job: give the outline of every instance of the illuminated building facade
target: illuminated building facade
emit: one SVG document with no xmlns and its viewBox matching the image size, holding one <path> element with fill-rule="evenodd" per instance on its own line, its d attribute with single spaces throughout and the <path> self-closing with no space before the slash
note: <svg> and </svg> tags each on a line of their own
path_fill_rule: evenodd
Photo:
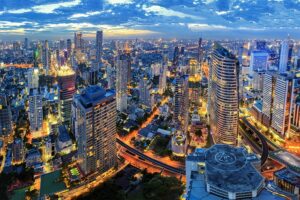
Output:
<svg viewBox="0 0 300 200">
<path fill-rule="evenodd" d="M 188 76 L 186 75 L 182 75 L 184 76 L 177 76 L 175 80 L 175 84 L 174 103 L 174 121 L 180 124 L 183 131 L 186 132 L 188 127 L 189 111 L 189 95 L 188 80 Z"/>
<path fill-rule="evenodd" d="M 187 156 L 186 161 L 186 200 L 220 199 L 228 199 L 232 200 L 239 199 L 274 199 L 273 193 L 268 193 L 264 190 L 265 184 L 264 178 L 260 173 L 260 160 L 256 155 L 247 153 L 246 149 L 240 148 L 235 148 L 229 145 L 217 144 L 207 149 L 203 148 L 196 149 L 195 152 Z"/>
<path fill-rule="evenodd" d="M 71 108 L 73 95 L 75 94 L 76 90 L 75 86 L 76 76 L 75 72 L 69 67 L 67 66 L 62 66 L 58 72 L 58 83 L 60 91 L 59 92 L 60 99 L 59 104 L 60 102 L 59 109 L 59 114 L 61 122 L 67 125 L 70 123 L 71 115 Z"/>
<path fill-rule="evenodd" d="M 151 88 L 151 84 L 148 83 L 148 78 L 146 77 L 142 78 L 141 78 L 139 82 L 139 99 L 140 103 L 145 105 L 149 107 L 151 106 L 150 92 Z"/>
<path fill-rule="evenodd" d="M 250 73 L 252 76 L 254 72 L 257 71 L 266 71 L 267 69 L 268 64 L 268 60 L 269 54 L 267 52 L 263 51 L 253 51 L 251 52 L 250 61 Z"/>
<path fill-rule="evenodd" d="M 127 109 L 127 90 L 128 78 L 127 73 L 128 75 L 128 68 L 129 63 L 128 61 L 128 57 L 126 54 L 122 54 L 118 57 L 116 65 L 116 92 L 117 106 L 117 110 L 121 112 L 128 110 Z"/>
<path fill-rule="evenodd" d="M 269 72 L 264 75 L 263 101 L 263 106 L 262 110 L 263 114 L 263 123 L 268 126 L 270 126 L 283 137 L 286 137 L 289 131 L 291 126 L 291 122 L 297 122 L 293 120 L 297 118 L 297 110 L 296 101 L 297 103 L 296 97 L 298 96 L 300 87 L 299 80 L 295 74 L 280 74 Z"/>
<path fill-rule="evenodd" d="M 73 126 L 78 148 L 78 156 L 81 167 L 86 174 L 96 171 L 103 173 L 115 166 L 116 162 L 116 106 L 115 92 L 111 90 L 106 91 L 102 88 L 96 85 L 87 87 L 80 95 L 75 96 L 73 106 L 72 116 L 73 122 Z"/>
<path fill-rule="evenodd" d="M 29 112 L 30 130 L 33 131 L 39 131 L 42 129 L 43 117 L 43 101 L 42 103 L 43 96 L 40 91 L 39 89 L 32 89 L 30 90 L 29 99 Z"/>
<path fill-rule="evenodd" d="M 5 94 L 0 94 L 0 136 L 6 136 L 13 132 L 12 125 L 12 115 L 10 106 L 7 100 L 7 98 Z"/>
<path fill-rule="evenodd" d="M 209 90 L 210 94 L 209 108 L 211 129 L 214 137 L 217 143 L 220 143 L 232 145 L 236 145 L 237 140 L 238 128 L 239 98 L 239 93 L 238 95 L 239 87 L 239 66 L 236 57 L 223 47 L 216 43 L 214 46 L 214 50 L 212 54 L 212 59 L 210 76 L 210 86 Z"/>
<path fill-rule="evenodd" d="M 28 90 L 35 88 L 38 88 L 39 86 L 39 72 L 38 68 L 32 68 L 28 69 L 27 78 L 28 76 Z"/>
</svg>

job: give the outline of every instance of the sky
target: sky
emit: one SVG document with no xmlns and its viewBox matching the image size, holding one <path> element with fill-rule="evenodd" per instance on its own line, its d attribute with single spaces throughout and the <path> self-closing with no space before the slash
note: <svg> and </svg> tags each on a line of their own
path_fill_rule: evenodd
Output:
<svg viewBox="0 0 300 200">
<path fill-rule="evenodd" d="M 83 32 L 86 37 L 94 37 L 97 30 L 103 30 L 105 38 L 192 38 L 200 36 L 210 39 L 236 39 L 259 38 L 285 38 L 289 34 L 296 39 L 300 39 L 300 0 L 0 0 L 0 40 L 8 40 L 25 37 L 42 39 L 49 38 L 57 39 L 73 37 L 73 32 Z"/>
</svg>

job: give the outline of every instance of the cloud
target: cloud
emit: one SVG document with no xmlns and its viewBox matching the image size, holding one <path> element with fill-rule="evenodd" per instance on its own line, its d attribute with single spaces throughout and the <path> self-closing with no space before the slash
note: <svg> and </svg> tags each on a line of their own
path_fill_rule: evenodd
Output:
<svg viewBox="0 0 300 200">
<path fill-rule="evenodd" d="M 131 4 L 134 3 L 134 0 L 105 0 L 105 3 L 113 5 L 127 4 Z"/>
<path fill-rule="evenodd" d="M 143 5 L 142 8 L 146 13 L 153 13 L 157 15 L 171 17 L 187 18 L 196 19 L 201 19 L 201 18 L 196 16 L 187 14 L 177 11 L 170 9 L 165 8 L 160 6 L 155 5 L 147 7 L 146 5 Z"/>
<path fill-rule="evenodd" d="M 189 23 L 188 25 L 187 23 L 187 27 L 191 30 L 194 31 L 205 30 L 209 30 L 224 29 L 222 30 L 226 29 L 230 29 L 230 28 L 223 25 L 219 25 L 211 24 L 212 25 L 206 24 L 201 24 L 193 23 Z"/>
<path fill-rule="evenodd" d="M 108 10 L 104 11 L 97 11 L 82 13 L 78 13 L 71 15 L 68 19 L 72 20 L 80 18 L 85 18 L 96 15 L 100 15 L 104 13 L 109 13 L 113 10 Z"/>
<path fill-rule="evenodd" d="M 37 25 L 37 23 L 33 22 L 26 21 L 20 22 L 3 21 L 0 21 L 0 29 L 6 29 L 12 27 L 22 27 L 26 25 Z"/>
<path fill-rule="evenodd" d="M 46 4 L 34 6 L 32 8 L 33 11 L 39 13 L 50 14 L 55 12 L 55 10 L 62 8 L 69 8 L 74 7 L 81 4 L 81 0 L 74 0 L 70 1 L 64 2 L 50 4 Z"/>
<path fill-rule="evenodd" d="M 20 14 L 27 13 L 33 11 L 30 9 L 17 9 L 15 10 L 10 10 L 6 11 L 7 13 L 14 14 Z"/>
</svg>

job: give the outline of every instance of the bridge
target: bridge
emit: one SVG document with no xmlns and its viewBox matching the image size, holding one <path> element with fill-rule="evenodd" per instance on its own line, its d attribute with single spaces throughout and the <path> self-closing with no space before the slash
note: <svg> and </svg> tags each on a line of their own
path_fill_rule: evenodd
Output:
<svg viewBox="0 0 300 200">
<path fill-rule="evenodd" d="M 140 157 L 141 158 L 146 160 L 170 172 L 175 173 L 181 175 L 185 175 L 185 169 L 173 167 L 174 166 L 169 165 L 157 160 L 150 157 L 144 154 L 138 150 L 135 149 L 124 142 L 118 138 L 117 139 L 117 143 L 123 147 L 128 151 Z"/>
</svg>

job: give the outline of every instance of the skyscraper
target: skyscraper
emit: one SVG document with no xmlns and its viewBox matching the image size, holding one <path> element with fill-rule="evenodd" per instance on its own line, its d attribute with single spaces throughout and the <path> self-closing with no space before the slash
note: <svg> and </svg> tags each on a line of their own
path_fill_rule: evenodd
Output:
<svg viewBox="0 0 300 200">
<path fill-rule="evenodd" d="M 39 86 L 39 72 L 38 68 L 31 68 L 30 69 L 29 68 L 27 73 L 28 83 L 28 88 L 29 90 L 34 88 L 38 88 Z"/>
<path fill-rule="evenodd" d="M 27 50 L 29 49 L 29 43 L 28 38 L 25 38 L 24 41 L 24 49 Z"/>
<path fill-rule="evenodd" d="M 11 109 L 6 96 L 5 94 L 0 94 L 0 136 L 6 136 L 13 132 L 12 125 L 12 116 Z"/>
<path fill-rule="evenodd" d="M 262 110 L 263 114 L 263 121 L 265 125 L 270 126 L 277 132 L 283 136 L 281 137 L 285 137 L 288 135 L 293 117 L 296 116 L 293 109 L 298 109 L 292 105 L 297 102 L 296 98 L 298 95 L 300 86 L 299 85 L 299 78 L 292 73 L 284 74 L 280 74 L 268 72 L 264 76 L 263 99 L 263 106 Z"/>
<path fill-rule="evenodd" d="M 96 36 L 96 62 L 99 63 L 101 62 L 101 60 L 103 52 L 103 31 L 97 31 Z"/>
<path fill-rule="evenodd" d="M 84 47 L 84 41 L 82 37 L 82 33 L 74 33 L 74 45 L 76 50 L 82 50 Z"/>
<path fill-rule="evenodd" d="M 216 43 L 214 45 L 214 50 L 212 54 L 211 73 L 210 82 L 211 80 L 210 99 L 210 110 L 208 111 L 210 114 L 210 123 L 214 138 L 217 143 L 220 143 L 232 145 L 236 145 L 237 141 L 238 128 L 239 96 L 238 92 L 239 90 L 239 66 L 236 57 L 227 50 L 220 45 Z"/>
<path fill-rule="evenodd" d="M 24 159 L 24 155 L 25 155 L 23 142 L 21 138 L 16 138 L 13 143 L 12 146 L 12 151 L 13 163 L 16 164 L 22 163 Z"/>
<path fill-rule="evenodd" d="M 284 73 L 288 71 L 289 56 L 290 58 L 291 56 L 291 50 L 290 45 L 288 40 L 283 40 L 285 41 L 282 41 L 281 45 L 280 54 L 279 69 L 279 73 Z"/>
<path fill-rule="evenodd" d="M 72 43 L 71 39 L 67 39 L 67 51 L 68 57 L 70 57 L 72 52 Z"/>
<path fill-rule="evenodd" d="M 67 125 L 70 123 L 71 113 L 72 98 L 76 91 L 75 85 L 76 75 L 75 73 L 70 67 L 66 66 L 62 66 L 58 72 L 58 83 L 60 91 L 60 98 L 59 113 L 61 122 L 65 123 Z"/>
<path fill-rule="evenodd" d="M 29 116 L 30 126 L 30 130 L 34 132 L 35 131 L 39 131 L 42 129 L 43 117 L 43 104 L 42 99 L 43 97 L 39 89 L 32 89 L 30 90 L 29 99 Z"/>
<path fill-rule="evenodd" d="M 159 93 L 162 94 L 165 92 L 166 87 L 166 83 L 167 79 L 166 81 L 167 66 L 164 64 L 163 64 L 160 70 L 159 81 Z"/>
<path fill-rule="evenodd" d="M 115 92 L 111 90 L 106 91 L 102 88 L 96 85 L 93 86 L 89 86 L 79 95 L 75 96 L 72 111 L 73 127 L 78 147 L 78 156 L 80 165 L 86 175 L 96 170 L 103 173 L 116 165 L 116 160 L 116 105 Z"/>
<path fill-rule="evenodd" d="M 151 86 L 148 82 L 148 78 L 146 77 L 142 78 L 141 78 L 139 82 L 139 99 L 140 103 L 145 105 L 149 107 L 150 107 L 151 102 L 150 98 L 150 94 Z"/>
<path fill-rule="evenodd" d="M 49 44 L 47 40 L 45 40 L 42 52 L 43 52 L 42 55 L 42 59 L 43 67 L 46 73 L 46 75 L 48 75 L 50 66 L 50 59 Z"/>
<path fill-rule="evenodd" d="M 187 131 L 188 126 L 189 106 L 189 100 L 188 81 L 188 76 L 186 75 L 182 75 L 184 76 L 180 76 L 176 77 L 175 82 L 175 86 L 174 105 L 174 118 L 175 122 L 177 122 L 181 125 L 181 129 L 185 132 Z"/>
<path fill-rule="evenodd" d="M 267 69 L 268 64 L 268 60 L 269 54 L 267 52 L 263 51 L 253 51 L 251 52 L 250 63 L 250 74 L 253 75 L 253 72 L 256 71 L 266 71 Z"/>
<path fill-rule="evenodd" d="M 127 77 L 128 71 L 128 57 L 126 54 L 122 54 L 118 56 L 116 66 L 116 92 L 117 106 L 117 110 L 121 112 L 128 110 L 127 109 L 127 93 L 128 75 Z"/>
</svg>

